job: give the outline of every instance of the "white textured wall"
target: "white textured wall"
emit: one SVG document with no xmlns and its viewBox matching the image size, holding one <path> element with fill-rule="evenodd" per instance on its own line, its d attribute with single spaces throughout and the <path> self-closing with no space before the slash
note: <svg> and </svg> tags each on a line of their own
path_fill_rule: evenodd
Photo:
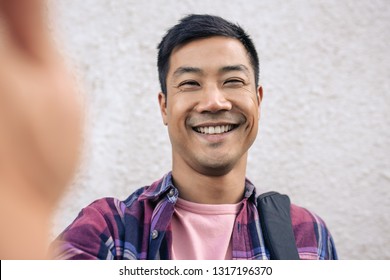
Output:
<svg viewBox="0 0 390 280">
<path fill-rule="evenodd" d="M 390 259 L 390 25 L 390 4 L 387 0 L 345 1 L 317 1 L 247 0 L 241 1 L 211 0 L 161 0 L 157 1 L 105 0 L 61 0 L 52 2 L 55 30 L 65 52 L 73 62 L 83 83 L 87 106 L 87 129 L 84 161 L 74 184 L 62 203 L 55 220 L 53 234 L 58 234 L 76 216 L 80 209 L 96 199 L 105 196 L 124 198 L 135 189 L 150 183 L 170 170 L 170 145 L 165 127 L 161 122 L 157 103 L 158 83 L 156 66 L 156 46 L 167 29 L 188 13 L 212 13 L 240 23 L 252 36 L 259 50 L 261 62 L 261 79 L 264 89 L 260 133 L 251 151 L 247 176 L 262 190 L 275 190 L 289 194 L 294 203 L 307 207 L 321 216 L 327 223 L 334 237 L 341 259 Z"/>
</svg>

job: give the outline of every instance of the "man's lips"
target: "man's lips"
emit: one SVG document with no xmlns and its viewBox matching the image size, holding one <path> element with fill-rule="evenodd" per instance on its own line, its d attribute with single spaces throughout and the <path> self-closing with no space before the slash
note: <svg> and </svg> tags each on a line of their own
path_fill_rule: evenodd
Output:
<svg viewBox="0 0 390 280">
<path fill-rule="evenodd" d="M 210 135 L 221 134 L 229 132 L 238 127 L 238 125 L 236 124 L 203 124 L 205 125 L 194 126 L 193 129 L 195 131 L 202 134 Z"/>
<path fill-rule="evenodd" d="M 189 117 L 186 121 L 186 125 L 192 128 L 193 131 L 202 135 L 222 135 L 230 132 L 234 130 L 239 127 L 246 122 L 245 116 L 241 114 L 228 112 L 217 112 L 219 113 L 196 114 Z"/>
</svg>

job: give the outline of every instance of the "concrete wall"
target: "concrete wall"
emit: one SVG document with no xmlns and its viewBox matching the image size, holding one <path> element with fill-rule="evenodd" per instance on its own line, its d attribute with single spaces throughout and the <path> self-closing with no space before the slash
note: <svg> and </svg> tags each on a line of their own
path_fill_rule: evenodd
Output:
<svg viewBox="0 0 390 280">
<path fill-rule="evenodd" d="M 171 169 L 170 146 L 166 129 L 160 118 L 157 100 L 159 89 L 156 66 L 156 46 L 165 32 L 183 16 L 190 13 L 209 13 L 222 16 L 243 26 L 252 36 L 259 50 L 261 62 L 261 79 L 264 89 L 260 133 L 250 153 L 248 176 L 257 186 L 259 191 L 275 190 L 289 194 L 293 202 L 317 213 L 325 220 L 334 237 L 341 259 L 390 259 L 390 38 L 390 6 L 387 0 L 345 1 L 317 1 L 247 0 L 241 1 L 211 0 L 160 0 L 156 1 L 108 0 L 51 0 L 53 26 L 64 52 L 74 66 L 82 83 L 87 105 L 87 120 L 86 143 L 83 161 L 74 183 L 64 199 L 53 223 L 53 236 L 57 234 L 75 218 L 80 209 L 96 199 L 105 196 L 125 198 L 134 190 L 150 183 Z"/>
</svg>

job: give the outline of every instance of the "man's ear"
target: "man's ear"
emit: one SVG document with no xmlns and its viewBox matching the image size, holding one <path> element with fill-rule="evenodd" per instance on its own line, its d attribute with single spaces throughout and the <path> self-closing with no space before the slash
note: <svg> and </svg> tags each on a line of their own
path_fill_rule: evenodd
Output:
<svg viewBox="0 0 390 280">
<path fill-rule="evenodd" d="M 261 104 L 263 97 L 263 89 L 261 85 L 259 86 L 258 87 L 257 92 L 256 92 L 258 104 L 258 109 L 259 107 L 258 114 L 258 119 L 260 119 L 261 109 Z"/>
<path fill-rule="evenodd" d="M 158 100 L 160 108 L 160 110 L 162 118 L 164 125 L 166 125 L 168 124 L 167 117 L 167 102 L 166 95 L 164 93 L 160 92 L 158 95 Z"/>
<path fill-rule="evenodd" d="M 258 104 L 260 107 L 261 102 L 263 98 L 263 89 L 261 85 L 259 85 L 256 93 L 257 95 Z"/>
</svg>

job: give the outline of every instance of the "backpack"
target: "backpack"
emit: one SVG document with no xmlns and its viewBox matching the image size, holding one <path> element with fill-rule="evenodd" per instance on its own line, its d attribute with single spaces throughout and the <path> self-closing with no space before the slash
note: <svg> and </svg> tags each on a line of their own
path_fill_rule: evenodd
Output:
<svg viewBox="0 0 390 280">
<path fill-rule="evenodd" d="M 259 195 L 257 199 L 257 209 L 259 214 L 261 226 L 265 244 L 269 251 L 271 260 L 299 260 L 299 256 L 296 244 L 291 221 L 290 210 L 290 200 L 288 196 L 272 191 Z"/>
</svg>

